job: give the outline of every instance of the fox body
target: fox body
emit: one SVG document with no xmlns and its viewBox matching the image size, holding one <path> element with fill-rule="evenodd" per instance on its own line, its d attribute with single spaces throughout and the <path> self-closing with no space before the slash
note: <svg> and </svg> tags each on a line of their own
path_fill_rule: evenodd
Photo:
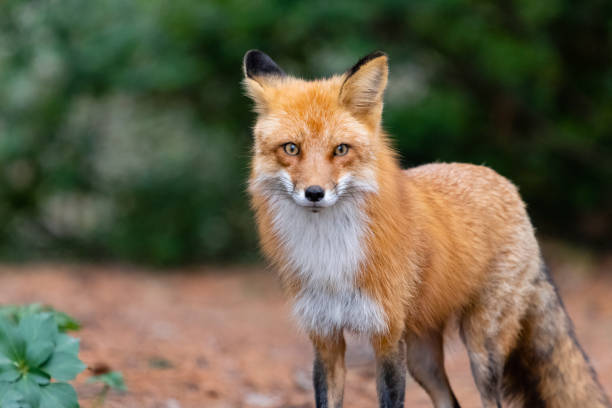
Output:
<svg viewBox="0 0 612 408">
<path fill-rule="evenodd" d="M 515 186 L 487 167 L 464 164 L 431 164 L 403 171 L 381 127 L 382 101 L 388 73 L 386 54 L 376 52 L 364 58 L 344 74 L 310 82 L 286 75 L 265 53 L 251 50 L 244 58 L 245 85 L 259 115 L 254 128 L 254 149 L 249 186 L 263 250 L 279 271 L 298 323 L 309 335 L 315 348 L 314 378 L 316 407 L 341 407 L 344 387 L 344 329 L 370 337 L 376 356 L 378 396 L 381 407 L 403 407 L 406 367 L 429 394 L 436 407 L 459 407 L 443 367 L 443 331 L 450 320 L 457 319 L 470 359 L 473 375 L 485 407 L 499 407 L 504 396 L 515 398 L 528 407 L 610 407 L 607 399 L 573 333 L 572 324 L 545 269 L 530 220 Z"/>
</svg>

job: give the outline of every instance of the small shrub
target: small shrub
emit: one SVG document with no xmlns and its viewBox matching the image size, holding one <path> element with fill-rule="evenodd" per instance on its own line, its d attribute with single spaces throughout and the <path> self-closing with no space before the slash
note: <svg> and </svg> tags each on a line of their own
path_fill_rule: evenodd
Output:
<svg viewBox="0 0 612 408">
<path fill-rule="evenodd" d="M 119 391 L 127 391 L 127 387 L 126 387 L 122 373 L 118 371 L 109 371 L 102 374 L 93 376 L 88 379 L 87 382 L 92 383 L 102 383 L 104 388 L 98 393 L 97 397 L 92 406 L 92 408 L 99 408 L 103 406 L 109 391 L 112 389 Z"/>
<path fill-rule="evenodd" d="M 77 394 L 72 386 L 65 382 L 73 379 L 87 367 L 78 358 L 79 340 L 61 332 L 69 327 L 75 327 L 75 321 L 64 314 L 53 311 L 44 311 L 42 307 L 35 305 L 22 307 L 2 307 L 0 314 L 0 408 L 78 408 Z"/>
</svg>

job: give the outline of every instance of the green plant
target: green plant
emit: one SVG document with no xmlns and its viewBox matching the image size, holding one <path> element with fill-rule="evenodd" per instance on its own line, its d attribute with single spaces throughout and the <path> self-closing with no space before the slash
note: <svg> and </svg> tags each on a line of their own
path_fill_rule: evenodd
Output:
<svg viewBox="0 0 612 408">
<path fill-rule="evenodd" d="M 103 387 L 96 399 L 92 407 L 93 408 L 97 408 L 102 407 L 106 399 L 108 392 L 112 389 L 119 391 L 127 391 L 122 373 L 117 371 L 111 371 L 98 375 L 92 376 L 86 382 L 93 383 L 102 383 Z"/>
<path fill-rule="evenodd" d="M 79 347 L 79 340 L 61 332 L 71 327 L 78 327 L 75 321 L 65 314 L 37 305 L 11 306 L 0 308 L 0 408 L 78 408 L 77 396 L 73 387 L 65 382 L 73 379 L 86 368 L 78 357 Z"/>
</svg>

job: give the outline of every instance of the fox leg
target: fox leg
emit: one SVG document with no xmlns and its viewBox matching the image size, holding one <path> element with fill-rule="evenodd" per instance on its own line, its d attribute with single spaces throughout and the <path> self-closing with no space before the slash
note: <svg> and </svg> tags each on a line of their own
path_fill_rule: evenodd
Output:
<svg viewBox="0 0 612 408">
<path fill-rule="evenodd" d="M 372 339 L 372 343 L 376 357 L 376 372 L 377 380 L 376 382 L 380 408 L 402 408 L 404 405 L 406 372 L 406 345 L 401 333 L 381 338 L 376 338 Z"/>
<path fill-rule="evenodd" d="M 471 340 L 465 343 L 468 351 L 472 373 L 478 390 L 481 396 L 482 404 L 483 408 L 501 408 L 502 396 L 502 387 L 503 363 L 500 363 L 501 357 L 497 350 L 487 350 L 486 346 L 479 342 Z"/>
<path fill-rule="evenodd" d="M 409 371 L 413 377 L 427 392 L 436 408 L 460 408 L 459 404 L 450 386 L 444 367 L 443 334 L 441 331 L 433 331 L 420 335 L 410 333 L 406 335 L 407 349 L 407 363 Z"/>
<path fill-rule="evenodd" d="M 313 370 L 313 379 L 315 395 L 316 408 L 342 408 L 345 374 L 344 356 L 346 347 L 342 331 L 326 337 L 310 336 L 314 347 L 315 355 Z"/>
<path fill-rule="evenodd" d="M 482 404 L 484 408 L 501 408 L 502 396 L 502 388 L 503 368 L 507 358 L 507 354 L 500 345 L 498 337 L 502 334 L 500 332 L 490 333 L 492 327 L 487 325 L 487 321 L 480 315 L 476 314 L 466 318 L 462 321 L 461 330 L 461 335 L 467 349 L 473 376 L 478 390 L 481 396 Z"/>
<path fill-rule="evenodd" d="M 533 296 L 531 285 L 532 278 L 536 275 L 539 267 L 539 260 L 535 258 L 529 262 L 521 263 L 515 261 L 511 262 L 498 262 L 492 269 L 490 273 L 491 278 L 474 302 L 463 314 L 460 321 L 460 333 L 468 352 L 472 373 L 477 387 L 480 392 L 483 408 L 501 407 L 503 395 L 503 383 L 504 367 L 510 354 L 517 346 L 522 324 L 529 302 L 529 298 Z"/>
</svg>

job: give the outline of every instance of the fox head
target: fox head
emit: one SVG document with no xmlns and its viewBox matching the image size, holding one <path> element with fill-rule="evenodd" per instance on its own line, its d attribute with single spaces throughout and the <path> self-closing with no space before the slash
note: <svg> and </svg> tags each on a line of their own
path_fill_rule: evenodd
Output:
<svg viewBox="0 0 612 408">
<path fill-rule="evenodd" d="M 316 212 L 336 204 L 339 200 L 350 199 L 378 191 L 376 176 L 378 151 L 386 148 L 381 122 L 383 95 L 387 83 L 388 71 L 387 56 L 381 52 L 375 52 L 363 58 L 343 74 L 320 80 L 308 81 L 287 75 L 269 56 L 257 49 L 246 52 L 243 65 L 245 87 L 248 95 L 253 99 L 258 116 L 254 128 L 254 155 L 249 189 L 252 194 L 272 199 L 289 199 L 306 210 Z"/>
</svg>

